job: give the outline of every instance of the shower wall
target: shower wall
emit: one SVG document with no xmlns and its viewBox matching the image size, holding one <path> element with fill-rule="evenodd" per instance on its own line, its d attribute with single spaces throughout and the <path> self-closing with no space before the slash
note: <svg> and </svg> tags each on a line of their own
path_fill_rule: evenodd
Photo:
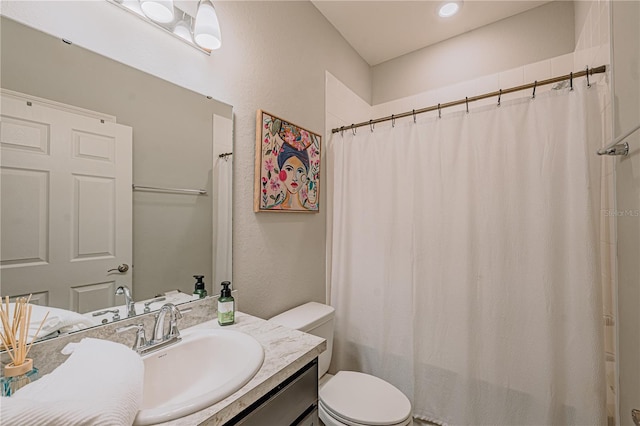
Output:
<svg viewBox="0 0 640 426">
<path fill-rule="evenodd" d="M 640 132 L 637 132 L 627 139 L 630 145 L 630 153 L 628 157 L 615 159 L 617 240 L 618 284 L 618 360 L 620 424 L 625 426 L 633 424 L 630 414 L 632 408 L 640 409 L 640 264 L 638 260 L 640 256 Z M 613 107 L 613 125 L 616 137 L 640 123 L 640 29 L 638 25 L 640 21 L 640 1 L 613 1 L 612 6 L 612 39 L 614 96 Z"/>
<path fill-rule="evenodd" d="M 601 157 L 603 168 L 601 187 L 600 241 L 602 282 L 603 320 L 606 363 L 607 402 L 608 424 L 615 425 L 619 416 L 616 405 L 617 383 L 616 364 L 617 360 L 616 339 L 616 265 L 615 258 L 616 250 L 615 231 L 616 217 L 610 213 L 615 210 L 615 159 L 611 157 Z M 611 2 L 607 1 L 583 1 L 575 2 L 576 49 L 574 53 L 574 64 L 576 69 L 583 69 L 587 65 L 604 64 L 611 65 Z M 601 138 L 604 147 L 612 138 L 613 133 L 612 124 L 613 104 L 611 98 L 604 101 L 603 115 L 605 119 L 604 131 Z"/>
</svg>

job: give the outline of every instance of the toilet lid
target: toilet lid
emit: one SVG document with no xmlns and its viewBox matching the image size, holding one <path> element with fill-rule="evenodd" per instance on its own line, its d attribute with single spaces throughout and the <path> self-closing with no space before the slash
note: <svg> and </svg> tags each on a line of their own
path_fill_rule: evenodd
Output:
<svg viewBox="0 0 640 426">
<path fill-rule="evenodd" d="M 352 422 L 370 425 L 394 425 L 404 421 L 411 415 L 411 405 L 407 397 L 400 391 L 392 385 L 377 377 L 362 373 L 350 371 L 340 371 L 319 390 L 319 398 L 325 408 L 337 416 Z"/>
</svg>

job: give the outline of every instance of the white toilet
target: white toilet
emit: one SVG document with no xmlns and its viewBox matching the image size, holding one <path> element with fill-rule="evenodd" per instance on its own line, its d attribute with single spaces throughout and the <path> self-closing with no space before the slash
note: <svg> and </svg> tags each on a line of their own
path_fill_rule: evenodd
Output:
<svg viewBox="0 0 640 426">
<path fill-rule="evenodd" d="M 319 398 L 319 417 L 326 426 L 403 426 L 412 425 L 411 404 L 407 397 L 395 387 L 382 379 L 367 374 L 350 371 L 341 371 L 333 376 L 326 374 L 332 357 L 334 309 L 330 306 L 315 302 L 309 302 L 274 317 L 269 320 L 279 325 L 309 333 L 327 339 L 327 349 L 319 357 L 318 369 L 320 381 Z"/>
</svg>

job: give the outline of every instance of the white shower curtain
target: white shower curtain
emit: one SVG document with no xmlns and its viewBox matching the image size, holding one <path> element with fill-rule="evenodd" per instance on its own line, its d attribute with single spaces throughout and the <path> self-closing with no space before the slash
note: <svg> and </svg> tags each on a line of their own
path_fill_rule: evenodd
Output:
<svg viewBox="0 0 640 426">
<path fill-rule="evenodd" d="M 588 89 L 575 82 L 576 90 L 554 90 L 529 98 L 458 113 L 443 112 L 442 118 L 424 117 L 370 130 L 366 127 L 334 135 L 329 142 L 329 271 L 331 304 L 336 308 L 336 329 L 333 371 L 353 369 L 374 374 L 396 385 L 411 399 L 415 416 L 442 424 L 475 425 L 606 425 L 604 360 L 599 259 L 600 162 L 595 153 L 603 137 L 602 101 L 608 97 L 608 87 L 604 79 Z"/>
</svg>

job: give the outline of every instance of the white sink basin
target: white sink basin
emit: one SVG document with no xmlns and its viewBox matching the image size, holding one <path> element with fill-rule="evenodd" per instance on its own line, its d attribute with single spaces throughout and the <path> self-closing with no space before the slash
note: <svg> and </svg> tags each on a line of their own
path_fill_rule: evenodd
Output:
<svg viewBox="0 0 640 426">
<path fill-rule="evenodd" d="M 145 369 L 143 401 L 133 425 L 147 425 L 172 420 L 195 412 L 210 406 L 232 394 L 246 384 L 257 372 L 263 363 L 264 353 L 262 346 L 252 337 L 238 331 L 221 329 L 198 329 L 182 332 L 182 341 L 159 351 L 143 356 Z"/>
</svg>

